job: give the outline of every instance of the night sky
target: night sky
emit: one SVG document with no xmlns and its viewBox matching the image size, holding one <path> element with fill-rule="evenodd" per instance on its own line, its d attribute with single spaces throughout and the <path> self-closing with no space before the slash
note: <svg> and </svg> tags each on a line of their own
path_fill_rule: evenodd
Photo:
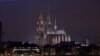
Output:
<svg viewBox="0 0 100 56">
<path fill-rule="evenodd" d="M 55 15 L 57 19 L 57 22 L 58 28 L 63 29 L 67 30 L 66 31 L 71 37 L 73 41 L 81 41 L 86 39 L 86 38 L 90 39 L 91 43 L 100 43 L 100 1 L 98 0 L 0 0 L 0 21 L 2 22 L 3 26 L 2 25 L 3 31 L 3 41 L 24 41 L 22 42 L 28 41 L 32 42 L 34 41 L 36 21 L 39 15 L 39 11 L 42 10 L 44 13 L 44 17 L 46 16 L 48 8 L 49 5 L 50 9 L 50 12 L 52 19 L 53 22 L 54 20 Z"/>
</svg>

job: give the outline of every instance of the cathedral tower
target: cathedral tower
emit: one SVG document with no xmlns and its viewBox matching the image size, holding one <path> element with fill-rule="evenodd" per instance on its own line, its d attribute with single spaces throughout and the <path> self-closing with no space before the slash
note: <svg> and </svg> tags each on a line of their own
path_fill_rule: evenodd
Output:
<svg viewBox="0 0 100 56">
<path fill-rule="evenodd" d="M 41 10 L 40 13 L 39 17 L 37 21 L 37 29 L 36 27 L 37 35 L 36 40 L 36 44 L 40 45 L 44 45 L 44 41 L 45 31 L 45 22 L 43 18 L 43 14 Z"/>
<path fill-rule="evenodd" d="M 52 28 L 52 24 L 51 19 L 49 7 L 48 8 L 47 18 L 46 21 L 47 19 L 46 24 L 46 30 L 50 30 Z"/>
</svg>

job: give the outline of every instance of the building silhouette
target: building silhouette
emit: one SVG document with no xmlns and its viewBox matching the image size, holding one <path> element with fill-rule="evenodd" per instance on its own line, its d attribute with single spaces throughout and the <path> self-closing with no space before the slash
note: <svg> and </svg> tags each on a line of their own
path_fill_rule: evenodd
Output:
<svg viewBox="0 0 100 56">
<path fill-rule="evenodd" d="M 40 11 L 40 14 L 37 20 L 37 24 L 36 33 L 35 43 L 38 45 L 42 46 L 48 44 L 52 45 L 57 44 L 61 42 L 70 42 L 71 41 L 71 37 L 66 33 L 64 29 L 60 29 L 60 31 L 57 27 L 57 23 L 56 25 L 57 21 L 56 23 L 56 18 L 55 16 L 55 20 L 54 24 L 52 24 L 51 19 L 52 19 L 50 13 L 48 9 L 47 18 L 45 19 L 44 20 L 43 13 L 44 12 Z"/>
<path fill-rule="evenodd" d="M 2 23 L 0 21 L 0 42 L 2 42 Z"/>
</svg>

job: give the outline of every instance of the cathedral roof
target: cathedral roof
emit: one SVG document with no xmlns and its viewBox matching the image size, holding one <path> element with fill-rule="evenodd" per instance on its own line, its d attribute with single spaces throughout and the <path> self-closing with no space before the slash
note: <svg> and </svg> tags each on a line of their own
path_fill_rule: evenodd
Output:
<svg viewBox="0 0 100 56">
<path fill-rule="evenodd" d="M 49 30 L 48 29 L 47 34 L 66 34 L 64 30 Z"/>
</svg>

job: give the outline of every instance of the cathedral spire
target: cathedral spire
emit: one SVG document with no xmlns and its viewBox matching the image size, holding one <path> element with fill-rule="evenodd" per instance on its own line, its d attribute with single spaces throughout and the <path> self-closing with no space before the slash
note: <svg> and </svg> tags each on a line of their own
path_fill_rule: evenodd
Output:
<svg viewBox="0 0 100 56">
<path fill-rule="evenodd" d="M 43 14 L 41 10 L 40 11 L 39 20 L 43 20 Z"/>
<path fill-rule="evenodd" d="M 57 30 L 56 18 L 55 16 L 54 28 L 54 30 Z"/>
<path fill-rule="evenodd" d="M 49 6 L 48 9 L 47 18 L 48 24 L 51 24 L 51 20 L 50 13 Z"/>
<path fill-rule="evenodd" d="M 51 25 L 52 25 L 51 21 L 50 10 L 48 6 L 47 18 L 47 23 L 46 21 L 47 25 L 47 29 L 51 29 L 52 28 Z"/>
</svg>

